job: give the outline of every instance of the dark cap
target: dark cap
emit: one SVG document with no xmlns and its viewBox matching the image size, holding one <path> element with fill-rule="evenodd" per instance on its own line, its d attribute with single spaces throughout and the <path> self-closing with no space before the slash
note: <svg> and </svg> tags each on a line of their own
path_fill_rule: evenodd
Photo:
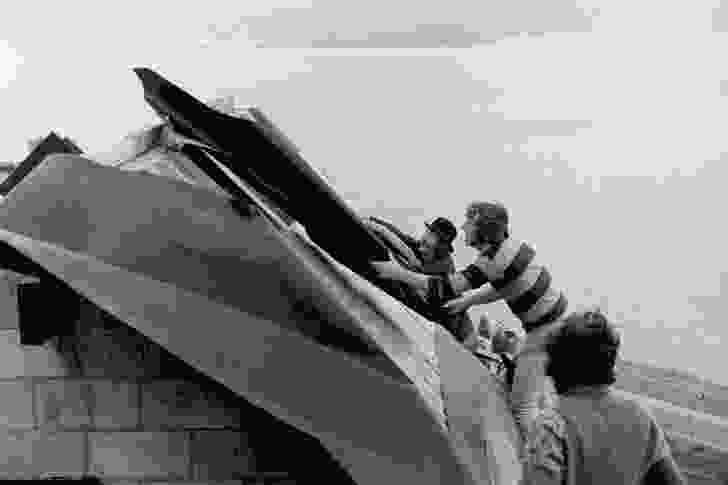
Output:
<svg viewBox="0 0 728 485">
<path fill-rule="evenodd" d="M 457 236 L 457 229 L 451 221 L 443 217 L 439 217 L 431 223 L 425 223 L 426 227 L 431 231 L 436 234 L 440 240 L 447 244 L 450 252 L 454 251 L 452 243 Z"/>
<path fill-rule="evenodd" d="M 506 208 L 501 204 L 497 202 L 485 202 L 477 201 L 472 203 L 467 206 L 466 217 L 474 221 L 479 232 L 486 242 L 498 243 L 507 238 L 508 238 L 508 229 L 509 217 Z"/>
</svg>

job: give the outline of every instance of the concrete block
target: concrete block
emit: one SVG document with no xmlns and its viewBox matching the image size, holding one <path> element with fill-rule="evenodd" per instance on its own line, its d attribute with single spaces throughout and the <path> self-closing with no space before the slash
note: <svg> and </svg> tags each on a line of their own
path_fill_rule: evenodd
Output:
<svg viewBox="0 0 728 485">
<path fill-rule="evenodd" d="M 0 478 L 29 478 L 43 474 L 66 475 L 78 476 L 85 472 L 85 435 L 80 432 L 71 432 L 49 433 L 37 431 L 7 431 L 0 434 Z"/>
<path fill-rule="evenodd" d="M 193 432 L 190 448 L 190 458 L 192 465 L 192 475 L 194 480 L 221 480 L 239 478 L 252 475 L 256 470 L 254 454 L 248 442 L 245 432 L 229 430 L 206 430 Z"/>
<path fill-rule="evenodd" d="M 83 428 L 91 425 L 91 411 L 93 403 L 92 384 L 82 380 L 55 379 L 36 383 L 36 397 L 39 425 L 43 427 L 53 426 L 67 428 Z"/>
<path fill-rule="evenodd" d="M 130 428 L 137 427 L 140 423 L 139 396 L 139 383 L 132 381 L 97 380 L 92 383 L 94 400 L 95 404 L 92 415 L 93 427 L 98 428 Z"/>
<path fill-rule="evenodd" d="M 96 320 L 83 323 L 78 339 L 78 344 L 84 377 L 134 378 L 146 376 L 149 372 L 142 364 L 142 349 L 144 342 L 141 336 L 135 335 L 128 329 L 117 326 L 104 325 L 104 321 Z"/>
<path fill-rule="evenodd" d="M 39 377 L 55 377 L 66 376 L 70 374 L 69 366 L 61 354 L 49 343 L 43 346 L 21 346 L 18 330 L 0 330 L 0 378 Z"/>
<path fill-rule="evenodd" d="M 29 380 L 19 380 L 15 381 L 4 381 L 0 382 L 0 427 L 15 428 L 25 428 L 29 429 L 35 427 L 35 422 L 33 410 L 33 383 Z"/>
<path fill-rule="evenodd" d="M 184 432 L 93 432 L 89 433 L 90 474 L 129 479 L 166 479 L 183 480 L 188 478 L 189 461 L 188 434 Z"/>
<path fill-rule="evenodd" d="M 141 384 L 142 400 L 142 424 L 143 428 L 176 428 L 180 427 L 195 428 L 224 428 L 241 427 L 241 411 L 234 401 L 216 392 L 217 384 L 207 385 L 204 381 L 158 380 Z"/>
<path fill-rule="evenodd" d="M 163 348 L 130 326 L 106 316 L 102 312 L 87 310 L 84 314 L 84 320 L 79 324 L 78 341 L 84 375 L 88 377 L 105 377 L 119 379 L 173 377 L 185 377 L 190 374 L 189 367 L 177 359 Z"/>
</svg>

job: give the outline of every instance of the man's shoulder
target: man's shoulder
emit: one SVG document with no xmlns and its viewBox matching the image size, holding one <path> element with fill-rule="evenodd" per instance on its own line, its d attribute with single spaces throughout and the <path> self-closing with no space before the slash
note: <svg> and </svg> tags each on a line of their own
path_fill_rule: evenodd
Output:
<svg viewBox="0 0 728 485">
<path fill-rule="evenodd" d="M 635 418 L 647 421 L 656 421 L 656 420 L 649 406 L 646 405 L 638 396 L 630 395 L 625 392 L 610 388 L 607 394 L 609 400 L 624 411 L 633 414 Z"/>
<path fill-rule="evenodd" d="M 656 421 L 649 407 L 640 401 L 638 397 L 631 395 L 608 386 L 603 388 L 587 389 L 567 393 L 559 397 L 561 411 L 566 415 L 579 414 L 578 410 L 597 405 L 605 412 L 609 413 L 619 421 L 636 425 L 650 425 Z"/>
</svg>

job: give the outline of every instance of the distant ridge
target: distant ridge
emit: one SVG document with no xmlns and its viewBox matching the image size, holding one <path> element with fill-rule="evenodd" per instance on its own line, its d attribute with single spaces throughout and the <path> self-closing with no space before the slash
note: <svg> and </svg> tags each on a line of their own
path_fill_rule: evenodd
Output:
<svg viewBox="0 0 728 485">
<path fill-rule="evenodd" d="M 698 377 L 690 373 L 674 369 L 664 369 L 653 365 L 624 360 L 618 363 L 618 367 L 616 387 L 629 392 L 664 401 L 678 406 L 724 418 L 728 418 L 728 386 L 720 385 Z"/>
</svg>

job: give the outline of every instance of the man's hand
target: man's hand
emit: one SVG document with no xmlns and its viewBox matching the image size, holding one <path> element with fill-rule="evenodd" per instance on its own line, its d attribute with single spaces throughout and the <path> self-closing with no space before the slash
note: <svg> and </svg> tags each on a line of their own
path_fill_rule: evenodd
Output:
<svg viewBox="0 0 728 485">
<path fill-rule="evenodd" d="M 467 295 L 465 295 L 452 299 L 446 302 L 443 307 L 448 313 L 453 314 L 457 314 L 462 313 L 468 310 L 471 305 L 471 302 Z"/>
<path fill-rule="evenodd" d="M 397 263 L 390 260 L 388 261 L 377 261 L 369 263 L 377 272 L 377 276 L 384 279 L 399 281 L 409 285 L 417 291 L 426 293 L 428 290 L 428 276 L 410 271 L 406 269 Z"/>
<path fill-rule="evenodd" d="M 398 276 L 401 271 L 401 267 L 396 263 L 390 260 L 388 261 L 374 261 L 370 263 L 373 268 L 377 271 L 377 276 L 384 279 L 396 280 L 399 279 Z"/>
</svg>

